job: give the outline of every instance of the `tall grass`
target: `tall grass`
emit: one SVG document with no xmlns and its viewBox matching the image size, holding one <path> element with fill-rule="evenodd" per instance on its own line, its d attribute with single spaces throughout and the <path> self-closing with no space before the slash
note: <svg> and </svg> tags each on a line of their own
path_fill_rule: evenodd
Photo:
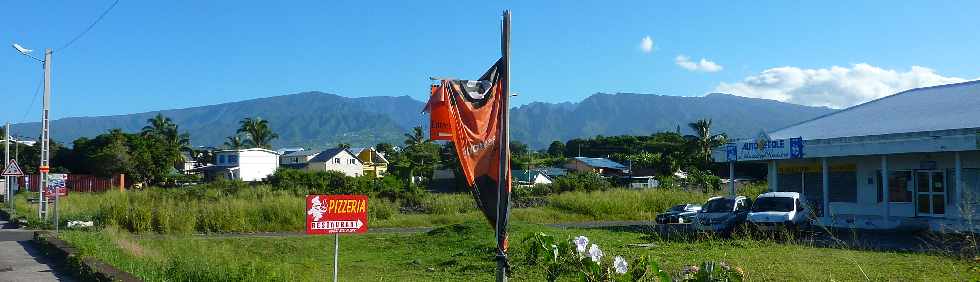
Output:
<svg viewBox="0 0 980 282">
<path fill-rule="evenodd" d="M 563 212 L 579 214 L 591 217 L 594 220 L 652 220 L 659 213 L 674 205 L 685 203 L 703 203 L 709 196 L 703 193 L 669 189 L 653 189 L 637 190 L 613 189 L 608 191 L 584 192 L 571 192 L 554 195 L 550 197 L 549 207 Z"/>
</svg>

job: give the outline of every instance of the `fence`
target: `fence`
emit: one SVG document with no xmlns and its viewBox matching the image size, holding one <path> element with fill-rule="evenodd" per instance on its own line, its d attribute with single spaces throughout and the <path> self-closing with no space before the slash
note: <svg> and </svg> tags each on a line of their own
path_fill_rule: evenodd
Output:
<svg viewBox="0 0 980 282">
<path fill-rule="evenodd" d="M 69 192 L 103 192 L 114 189 L 118 189 L 121 183 L 125 179 L 124 175 L 117 175 L 110 177 L 100 177 L 92 175 L 72 174 L 69 173 L 65 184 Z M 30 191 L 37 192 L 40 184 L 40 175 L 34 175 L 17 177 L 18 187 L 28 187 Z M 128 183 L 123 184 L 128 186 Z"/>
</svg>

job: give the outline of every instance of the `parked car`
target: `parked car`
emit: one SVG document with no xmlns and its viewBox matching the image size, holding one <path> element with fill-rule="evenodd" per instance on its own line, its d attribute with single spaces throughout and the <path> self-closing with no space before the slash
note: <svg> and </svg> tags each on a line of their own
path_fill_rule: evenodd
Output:
<svg viewBox="0 0 980 282">
<path fill-rule="evenodd" d="M 699 231 L 705 231 L 714 232 L 727 235 L 734 231 L 737 227 L 744 224 L 751 207 L 751 200 L 744 196 L 727 196 L 725 197 L 714 197 L 709 199 L 702 207 L 701 211 L 696 215 L 695 226 Z"/>
<path fill-rule="evenodd" d="M 783 227 L 792 229 L 809 224 L 813 210 L 799 192 L 768 192 L 763 194 L 759 195 L 752 207 L 751 211 L 748 215 L 748 220 L 754 228 L 765 231 L 775 230 Z"/>
<path fill-rule="evenodd" d="M 684 223 L 691 223 L 696 215 L 702 208 L 700 205 L 694 204 L 680 204 L 672 207 L 663 213 L 656 215 L 656 222 L 659 224 Z"/>
</svg>

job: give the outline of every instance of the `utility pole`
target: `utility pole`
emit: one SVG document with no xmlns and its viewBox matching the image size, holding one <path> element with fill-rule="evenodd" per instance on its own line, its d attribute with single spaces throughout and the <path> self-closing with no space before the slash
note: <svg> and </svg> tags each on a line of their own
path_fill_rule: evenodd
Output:
<svg viewBox="0 0 980 282">
<path fill-rule="evenodd" d="M 10 159 L 10 139 L 11 141 L 10 132 L 10 123 L 6 122 L 4 130 L 5 134 L 4 139 L 5 147 L 4 168 L 5 172 L 9 165 Z M 13 195 L 10 183 L 11 176 L 4 176 L 4 179 L 6 198 L 5 200 L 8 202 L 8 206 L 12 209 L 13 207 Z"/>
<path fill-rule="evenodd" d="M 43 212 L 43 218 L 47 218 L 48 214 L 47 208 L 47 199 L 44 198 L 44 191 L 47 187 L 48 182 L 49 164 L 49 158 L 50 154 L 49 149 L 49 119 L 51 88 L 51 78 L 52 50 L 48 47 L 45 51 L 43 63 L 44 73 L 44 87 L 42 116 L 41 149 L 39 172 L 40 172 L 39 198 L 42 208 L 38 210 Z M 57 210 L 57 193 L 55 193 L 55 210 Z M 57 213 L 56 211 L 55 225 L 57 230 Z"/>
</svg>

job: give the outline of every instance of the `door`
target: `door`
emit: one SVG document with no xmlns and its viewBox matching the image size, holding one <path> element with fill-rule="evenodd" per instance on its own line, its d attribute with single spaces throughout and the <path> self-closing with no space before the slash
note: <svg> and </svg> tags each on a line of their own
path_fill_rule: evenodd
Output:
<svg viewBox="0 0 980 282">
<path fill-rule="evenodd" d="M 916 207 L 917 215 L 922 216 L 943 216 L 945 212 L 945 188 L 945 175 L 943 171 L 916 171 L 915 177 L 916 189 Z"/>
</svg>

